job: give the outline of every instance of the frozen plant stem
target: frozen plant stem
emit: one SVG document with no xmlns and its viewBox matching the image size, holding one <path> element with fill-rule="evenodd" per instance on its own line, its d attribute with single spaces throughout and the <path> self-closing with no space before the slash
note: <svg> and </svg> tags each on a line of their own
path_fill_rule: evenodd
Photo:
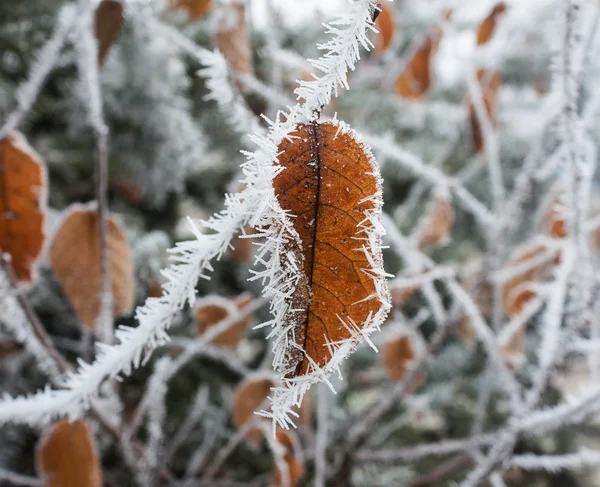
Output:
<svg viewBox="0 0 600 487">
<path fill-rule="evenodd" d="M 108 204 L 107 199 L 108 177 L 108 128 L 105 124 L 102 103 L 102 95 L 98 65 L 98 47 L 94 29 L 94 3 L 89 0 L 80 0 L 80 6 L 82 11 L 80 29 L 80 41 L 78 45 L 78 64 L 79 72 L 87 102 L 88 118 L 94 134 L 96 147 L 96 168 L 95 172 L 99 244 L 99 259 L 101 279 L 100 315 L 95 327 L 98 335 L 104 343 L 112 344 L 114 339 L 113 326 L 113 303 L 107 241 L 108 225 Z"/>
<path fill-rule="evenodd" d="M 19 87 L 16 97 L 17 99 L 17 108 L 8 116 L 6 121 L 0 129 L 0 140 L 5 139 L 8 135 L 19 127 L 35 102 L 41 90 L 48 75 L 52 70 L 56 64 L 61 51 L 66 41 L 68 35 L 75 22 L 78 12 L 74 9 L 72 5 L 67 5 L 60 10 L 57 19 L 57 26 L 52 36 L 37 54 L 36 59 L 31 68 L 26 82 Z"/>
</svg>

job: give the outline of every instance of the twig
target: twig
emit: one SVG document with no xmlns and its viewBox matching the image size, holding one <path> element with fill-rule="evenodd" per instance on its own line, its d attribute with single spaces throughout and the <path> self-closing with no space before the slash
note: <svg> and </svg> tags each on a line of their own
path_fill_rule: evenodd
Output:
<svg viewBox="0 0 600 487">
<path fill-rule="evenodd" d="M 44 486 L 43 481 L 35 477 L 32 477 L 24 475 L 7 470 L 3 468 L 0 468 L 0 481 L 5 481 L 13 485 L 17 486 L 40 487 Z"/>
<path fill-rule="evenodd" d="M 67 37 L 77 18 L 78 12 L 74 9 L 72 5 L 67 5 L 60 10 L 58 15 L 57 26 L 52 36 L 44 45 L 37 55 L 25 83 L 19 87 L 16 97 L 17 101 L 17 107 L 8 117 L 5 123 L 0 129 L 0 140 L 2 140 L 19 127 L 22 122 L 29 112 L 36 100 L 48 75 L 52 70 L 56 64 L 60 53 L 66 41 Z"/>
<path fill-rule="evenodd" d="M 102 104 L 102 95 L 98 69 L 98 47 L 94 29 L 94 3 L 89 0 L 80 0 L 82 22 L 79 27 L 80 41 L 78 45 L 78 63 L 79 73 L 84 85 L 88 110 L 88 119 L 93 131 L 96 143 L 96 192 L 99 241 L 99 257 L 101 280 L 101 306 L 99 318 L 95 325 L 97 333 L 104 343 L 112 344 L 114 340 L 113 321 L 113 302 L 107 240 L 108 226 L 108 204 L 107 200 L 108 178 L 108 128 L 104 120 Z"/>
</svg>

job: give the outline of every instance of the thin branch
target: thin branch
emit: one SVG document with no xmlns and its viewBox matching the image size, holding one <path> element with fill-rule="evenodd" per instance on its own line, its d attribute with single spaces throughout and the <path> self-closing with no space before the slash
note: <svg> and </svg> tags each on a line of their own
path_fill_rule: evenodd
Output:
<svg viewBox="0 0 600 487">
<path fill-rule="evenodd" d="M 33 106 L 49 74 L 57 63 L 61 51 L 78 15 L 77 10 L 71 5 L 65 5 L 59 12 L 54 33 L 38 53 L 34 62 L 30 69 L 26 82 L 19 87 L 16 97 L 17 107 L 7 118 L 4 124 L 0 129 L 0 140 L 2 140 L 19 127 Z"/>
</svg>

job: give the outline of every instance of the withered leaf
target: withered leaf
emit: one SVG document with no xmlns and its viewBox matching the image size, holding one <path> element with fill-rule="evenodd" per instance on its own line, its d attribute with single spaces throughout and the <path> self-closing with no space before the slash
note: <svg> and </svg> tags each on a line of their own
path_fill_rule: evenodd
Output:
<svg viewBox="0 0 600 487">
<path fill-rule="evenodd" d="M 376 27 L 379 32 L 376 37 L 375 42 L 375 49 L 377 53 L 381 54 L 387 50 L 390 46 L 393 38 L 395 26 L 394 12 L 387 2 L 382 2 L 378 5 L 381 9 L 376 21 Z"/>
<path fill-rule="evenodd" d="M 420 100 L 426 96 L 431 87 L 431 58 L 437 51 L 441 39 L 442 31 L 440 25 L 435 25 L 428 36 L 414 53 L 409 61 L 397 79 L 395 85 L 395 91 L 398 96 L 404 99 L 413 101 Z M 450 20 L 453 14 L 453 10 L 449 9 L 444 12 L 442 19 L 442 23 Z"/>
<path fill-rule="evenodd" d="M 102 0 L 96 9 L 95 18 L 95 33 L 98 45 L 98 62 L 100 66 L 103 65 L 105 59 L 111 47 L 116 40 L 123 24 L 123 7 L 120 1 L 116 0 Z"/>
<path fill-rule="evenodd" d="M 502 79 L 500 73 L 496 71 L 491 71 L 479 70 L 477 73 L 477 78 L 481 88 L 485 110 L 492 124 L 495 124 L 496 116 L 495 117 L 497 95 L 502 83 Z M 484 140 L 478 116 L 470 99 L 469 102 L 469 116 L 473 145 L 478 153 L 482 152 L 484 148 Z"/>
<path fill-rule="evenodd" d="M 95 207 L 74 204 L 70 207 L 54 236 L 50 248 L 50 265 L 55 276 L 73 307 L 81 323 L 93 330 L 101 310 L 102 279 L 100 269 L 100 253 L 98 215 Z M 129 312 L 134 305 L 134 287 L 133 266 L 129 244 L 123 230 L 114 217 L 110 216 L 107 223 L 107 245 L 108 259 L 112 288 L 114 317 Z"/>
<path fill-rule="evenodd" d="M 358 332 L 384 307 L 383 294 L 387 304 L 387 289 L 376 288 L 373 276 L 374 266 L 382 268 L 381 250 L 370 248 L 373 252 L 368 257 L 364 249 L 369 246 L 368 236 L 375 229 L 371 216 L 379 211 L 380 188 L 371 156 L 365 146 L 358 142 L 352 133 L 330 122 L 322 123 L 313 122 L 308 124 L 301 124 L 278 146 L 279 162 L 284 168 L 273 180 L 275 193 L 281 207 L 293 215 L 292 222 L 299 238 L 297 247 L 289 249 L 302 264 L 303 281 L 299 283 L 291 300 L 290 307 L 295 310 L 287 341 L 285 372 L 287 377 L 296 377 L 310 373 L 314 366 L 323 367 L 331 360 L 333 344 L 354 340 Z"/>
<path fill-rule="evenodd" d="M 287 472 L 283 473 L 276 464 L 273 486 L 277 487 L 293 487 L 297 486 L 304 475 L 304 463 L 301 454 L 300 441 L 295 431 L 279 429 L 276 433 L 276 441 L 284 450 L 283 461 L 287 468 Z"/>
<path fill-rule="evenodd" d="M 454 212 L 451 202 L 445 198 L 436 197 L 432 199 L 427 208 L 423 219 L 419 229 L 418 229 L 416 238 L 419 247 L 422 248 L 426 245 L 442 245 L 446 241 L 454 223 Z"/>
<path fill-rule="evenodd" d="M 384 343 L 383 351 L 383 366 L 388 376 L 391 380 L 396 382 L 402 380 L 406 373 L 410 368 L 416 357 L 416 353 L 412 342 L 410 336 L 404 334 Z"/>
<path fill-rule="evenodd" d="M 246 24 L 245 7 L 243 3 L 235 2 L 222 9 L 215 40 L 216 46 L 223 54 L 232 67 L 239 73 L 251 74 L 253 70 L 252 51 L 250 43 L 249 35 Z"/>
<path fill-rule="evenodd" d="M 15 132 L 0 142 L 0 253 L 10 254 L 12 267 L 19 281 L 30 283 L 33 279 L 35 266 L 44 246 L 45 236 L 45 223 L 47 196 L 47 181 L 45 164 L 28 143 L 21 133 Z"/>
<path fill-rule="evenodd" d="M 261 375 L 247 377 L 239 386 L 235 392 L 233 406 L 233 422 L 237 428 L 242 428 L 245 423 L 255 418 L 254 412 L 258 411 L 271 392 L 271 388 L 275 386 L 275 382 L 272 378 Z M 264 436 L 263 431 L 259 428 L 249 430 L 246 437 L 247 441 L 258 448 L 264 441 Z"/>
<path fill-rule="evenodd" d="M 194 316 L 196 320 L 197 331 L 200 336 L 210 328 L 228 317 L 230 313 L 229 308 L 234 307 L 240 310 L 252 301 L 252 295 L 249 293 L 245 293 L 234 299 L 229 300 L 222 298 L 223 302 L 220 306 L 216 297 L 214 303 L 197 306 L 194 311 Z M 225 331 L 217 335 L 211 342 L 213 344 L 227 347 L 231 347 L 237 345 L 243 337 L 252 319 L 250 315 L 237 321 L 229 328 Z"/>
<path fill-rule="evenodd" d="M 46 436 L 40 440 L 36 452 L 37 467 L 40 475 L 44 480 L 45 487 L 102 487 L 102 474 L 94 440 L 88 425 L 84 420 L 80 419 L 73 422 L 62 420 L 54 424 Z"/>
<path fill-rule="evenodd" d="M 396 80 L 395 89 L 397 95 L 406 100 L 420 100 L 426 95 L 430 88 L 431 84 L 431 75 L 430 58 L 436 49 L 436 45 L 431 37 L 428 37 L 415 53 L 404 69 Z"/>
<path fill-rule="evenodd" d="M 495 30 L 497 22 L 501 16 L 507 9 L 507 5 L 503 2 L 498 2 L 492 10 L 479 26 L 477 33 L 477 45 L 482 45 L 487 43 L 491 38 Z"/>
<path fill-rule="evenodd" d="M 187 11 L 187 12 L 191 20 L 197 20 L 205 16 L 212 10 L 213 6 L 213 0 L 170 0 L 170 4 L 172 8 L 179 8 Z"/>
<path fill-rule="evenodd" d="M 535 297 L 535 293 L 529 292 L 527 287 L 521 287 L 522 284 L 539 282 L 547 277 L 555 263 L 553 255 L 548 253 L 548 249 L 544 241 L 535 239 L 515 249 L 506 267 L 516 267 L 530 263 L 523 272 L 518 272 L 505 282 L 503 288 L 503 305 L 504 311 L 507 316 L 512 317 L 519 313 L 528 301 Z M 544 258 L 547 253 L 548 257 Z"/>
</svg>

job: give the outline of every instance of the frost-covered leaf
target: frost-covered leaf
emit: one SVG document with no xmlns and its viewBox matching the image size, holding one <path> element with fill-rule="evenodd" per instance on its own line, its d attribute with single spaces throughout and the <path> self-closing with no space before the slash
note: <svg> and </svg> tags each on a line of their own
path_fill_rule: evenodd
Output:
<svg viewBox="0 0 600 487">
<path fill-rule="evenodd" d="M 46 167 L 44 162 L 28 143 L 22 134 L 15 132 L 0 143 L 0 252 L 10 254 L 13 269 L 19 281 L 28 282 L 33 281 L 36 264 L 44 246 L 47 191 Z"/>
<path fill-rule="evenodd" d="M 369 217 L 378 211 L 379 183 L 370 154 L 350 134 L 341 132 L 333 123 L 301 124 L 279 147 L 282 171 L 274 180 L 274 189 L 281 207 L 292 215 L 294 228 L 298 235 L 298 247 L 287 249 L 295 253 L 304 277 L 290 301 L 292 330 L 288 333 L 287 359 L 284 368 L 288 378 L 301 376 L 329 363 L 335 347 L 359 335 L 361 328 L 375 316 L 383 306 L 381 293 L 372 276 L 382 264 L 381 253 L 369 256 L 363 247 L 375 225 Z"/>
<path fill-rule="evenodd" d="M 67 211 L 64 218 L 53 237 L 50 248 L 50 264 L 54 274 L 72 305 L 81 323 L 93 329 L 101 311 L 102 278 L 100 268 L 99 228 L 97 211 L 94 206 L 73 205 Z M 134 304 L 134 288 L 133 265 L 128 241 L 122 228 L 114 217 L 109 217 L 107 228 L 107 241 L 108 263 L 112 286 L 113 312 L 115 316 L 129 312 Z"/>
<path fill-rule="evenodd" d="M 102 0 L 96 9 L 95 18 L 95 31 L 98 47 L 98 62 L 100 66 L 103 65 L 105 59 L 109 52 L 111 47 L 117 39 L 123 23 L 123 7 L 120 1 L 116 0 Z"/>
<path fill-rule="evenodd" d="M 194 311 L 197 332 L 200 336 L 213 326 L 217 324 L 243 308 L 252 301 L 252 295 L 249 293 L 244 293 L 234 299 L 230 299 L 217 296 L 204 297 L 199 300 Z M 230 327 L 211 340 L 212 344 L 228 347 L 232 347 L 238 344 L 243 337 L 250 324 L 252 317 L 248 316 L 237 321 Z"/>
<path fill-rule="evenodd" d="M 389 48 L 393 39 L 395 27 L 395 17 L 393 9 L 392 9 L 385 1 L 379 4 L 381 10 L 378 16 L 377 15 L 376 25 L 378 32 L 375 41 L 376 50 L 380 55 Z"/>
<path fill-rule="evenodd" d="M 508 8 L 505 2 L 498 2 L 491 11 L 481 23 L 478 28 L 477 33 L 477 45 L 482 45 L 487 43 L 491 38 L 496 28 L 498 22 Z"/>
<path fill-rule="evenodd" d="M 39 475 L 44 479 L 46 487 L 102 487 L 102 473 L 94 440 L 88 424 L 82 418 L 73 422 L 62 420 L 54 424 L 46 435 L 40 440 L 36 453 Z"/>
</svg>

